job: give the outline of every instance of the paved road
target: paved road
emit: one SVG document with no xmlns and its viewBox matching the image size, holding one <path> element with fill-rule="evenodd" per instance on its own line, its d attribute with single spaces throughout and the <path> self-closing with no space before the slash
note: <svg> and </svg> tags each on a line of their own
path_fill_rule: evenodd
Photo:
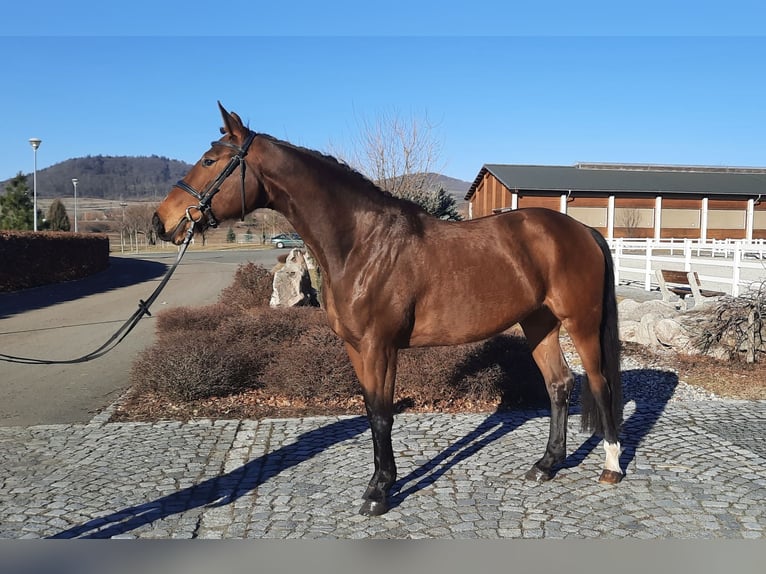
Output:
<svg viewBox="0 0 766 574">
<path fill-rule="evenodd" d="M 389 514 L 372 519 L 358 515 L 359 498 L 371 472 L 371 441 L 364 417 L 176 422 L 104 424 L 105 413 L 90 424 L 0 428 L 0 538 L 325 538 L 632 539 L 763 539 L 766 528 L 766 403 L 708 401 L 628 404 L 621 461 L 628 474 L 618 487 L 597 484 L 604 453 L 597 442 L 577 432 L 579 416 L 572 416 L 568 464 L 550 483 L 534 484 L 521 477 L 543 448 L 549 422 L 544 413 L 529 412 L 483 415 L 398 415 L 393 436 L 400 474 Z"/>
<path fill-rule="evenodd" d="M 104 343 L 137 308 L 138 301 L 150 295 L 175 257 L 174 252 L 165 254 L 113 257 L 106 271 L 81 280 L 11 293 L 0 293 L 0 352 L 10 355 L 50 359 L 70 359 L 89 353 Z M 143 319 L 129 336 L 112 352 L 94 361 L 75 365 L 29 365 L 0 363 L 0 426 L 88 422 L 92 416 L 116 400 L 128 386 L 131 365 L 137 354 L 153 341 L 155 318 Z M 175 306 L 199 305 L 215 301 L 223 288 L 230 284 L 234 273 L 241 262 L 250 260 L 270 266 L 276 263 L 277 250 L 195 251 L 191 248 L 152 308 L 153 313 Z"/>
</svg>

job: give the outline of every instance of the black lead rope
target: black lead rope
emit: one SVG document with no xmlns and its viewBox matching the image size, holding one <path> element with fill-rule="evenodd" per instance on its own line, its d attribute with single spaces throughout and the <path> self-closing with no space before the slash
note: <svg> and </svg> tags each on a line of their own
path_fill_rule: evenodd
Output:
<svg viewBox="0 0 766 574">
<path fill-rule="evenodd" d="M 92 352 L 74 359 L 64 360 L 50 360 L 13 356 L 0 353 L 0 360 L 5 362 L 36 365 L 75 364 L 91 361 L 106 354 L 122 342 L 144 316 L 151 316 L 149 309 L 169 280 L 180 262 L 192 238 L 194 229 L 194 221 L 190 220 L 190 225 L 175 261 L 166 273 L 164 277 L 157 287 L 147 300 L 139 300 L 138 308 L 134 313 L 109 340 Z"/>
</svg>

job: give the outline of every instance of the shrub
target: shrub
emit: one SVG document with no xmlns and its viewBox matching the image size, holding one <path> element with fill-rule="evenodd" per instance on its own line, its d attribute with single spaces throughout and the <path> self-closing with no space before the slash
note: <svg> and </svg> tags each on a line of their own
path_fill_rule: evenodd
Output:
<svg viewBox="0 0 766 574">
<path fill-rule="evenodd" d="M 766 352 L 766 281 L 753 283 L 750 289 L 737 297 L 726 296 L 711 304 L 704 305 L 690 314 L 691 320 L 686 323 L 692 335 L 692 344 L 704 353 L 718 352 L 731 360 L 743 359 L 749 363 L 757 362 Z"/>
<path fill-rule="evenodd" d="M 215 331 L 224 320 L 233 315 L 238 311 L 227 305 L 220 303 L 197 308 L 179 307 L 157 313 L 157 333 L 161 339 L 168 334 L 177 334 L 184 333 L 188 335 L 191 340 L 196 340 L 200 337 Z"/>
<path fill-rule="evenodd" d="M 232 285 L 224 290 L 217 304 L 199 308 L 175 308 L 158 314 L 156 345 L 143 352 L 133 366 L 130 380 L 138 391 L 153 391 L 180 402 L 228 395 L 257 388 L 267 395 L 321 404 L 350 403 L 360 395 L 360 386 L 342 341 L 328 327 L 325 311 L 311 307 L 273 308 L 268 306 L 271 289 L 271 275 L 262 267 L 247 263 L 238 269 Z M 448 409 L 466 402 L 503 408 L 519 406 L 548 406 L 548 400 L 542 378 L 522 337 L 503 334 L 483 342 L 449 347 L 406 349 L 399 354 L 396 398 L 399 404 L 435 409 Z"/>
<path fill-rule="evenodd" d="M 258 386 L 258 377 L 267 358 L 254 353 L 246 352 L 241 341 L 223 341 L 217 336 L 196 346 L 185 333 L 165 334 L 161 345 L 155 345 L 140 354 L 131 371 L 131 382 L 138 391 L 153 391 L 179 401 L 190 401 L 215 396 L 225 396 Z"/>
<path fill-rule="evenodd" d="M 109 264 L 109 241 L 107 236 L 87 236 L 62 232 L 22 232 L 0 231 L 0 291 L 11 291 L 82 278 L 107 268 Z"/>
<path fill-rule="evenodd" d="M 482 342 L 448 347 L 441 347 L 403 350 L 400 354 L 397 382 L 400 397 L 409 399 L 416 404 L 442 408 L 463 400 L 479 403 L 496 404 L 500 409 L 521 406 L 547 406 L 549 402 L 542 377 L 532 358 L 525 340 L 521 337 L 502 334 Z"/>
<path fill-rule="evenodd" d="M 221 292 L 219 302 L 236 309 L 243 310 L 251 309 L 255 307 L 268 306 L 272 291 L 273 278 L 270 272 L 262 266 L 249 262 L 239 266 L 236 270 L 232 284 Z"/>
<path fill-rule="evenodd" d="M 269 388 L 274 394 L 318 401 L 334 402 L 346 400 L 359 394 L 360 387 L 342 341 L 335 335 L 325 323 L 324 312 L 309 309 L 307 313 L 302 313 L 306 321 L 303 326 L 304 330 L 288 345 L 281 346 L 277 355 L 265 368 L 264 379 L 268 381 Z"/>
</svg>

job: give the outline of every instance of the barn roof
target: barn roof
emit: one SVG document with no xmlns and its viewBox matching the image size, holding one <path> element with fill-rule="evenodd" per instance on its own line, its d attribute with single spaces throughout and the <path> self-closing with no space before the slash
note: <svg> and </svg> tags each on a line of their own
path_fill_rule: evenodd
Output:
<svg viewBox="0 0 766 574">
<path fill-rule="evenodd" d="M 700 166 L 665 166 L 610 164 L 580 164 L 572 166 L 485 164 L 468 190 L 465 199 L 469 201 L 486 173 L 490 173 L 509 189 L 521 191 L 575 192 L 580 191 L 624 193 L 681 194 L 701 194 L 735 196 L 751 196 L 766 195 L 766 168 L 723 168 Z"/>
</svg>

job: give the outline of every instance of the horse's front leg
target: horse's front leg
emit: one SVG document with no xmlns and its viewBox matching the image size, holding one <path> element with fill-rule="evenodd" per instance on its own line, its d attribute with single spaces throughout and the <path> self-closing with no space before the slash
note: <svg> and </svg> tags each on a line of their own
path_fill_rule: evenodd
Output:
<svg viewBox="0 0 766 574">
<path fill-rule="evenodd" d="M 369 516 L 381 515 L 388 511 L 387 497 L 390 489 L 396 479 L 396 469 L 391 438 L 391 432 L 393 424 L 393 401 L 397 361 L 397 350 L 392 348 L 382 348 L 377 345 L 366 345 L 360 353 L 347 344 L 347 351 L 361 383 L 368 418 L 372 435 L 374 455 L 374 473 L 363 496 L 364 502 L 359 510 L 361 514 Z"/>
<path fill-rule="evenodd" d="M 558 321 L 547 313 L 540 313 L 528 320 L 521 323 L 532 349 L 533 357 L 543 376 L 550 399 L 551 413 L 548 442 L 544 454 L 525 475 L 527 479 L 538 481 L 547 481 L 553 477 L 556 466 L 563 462 L 566 456 L 567 426 L 570 395 L 574 384 L 574 378 L 567 364 L 560 347 Z"/>
</svg>

